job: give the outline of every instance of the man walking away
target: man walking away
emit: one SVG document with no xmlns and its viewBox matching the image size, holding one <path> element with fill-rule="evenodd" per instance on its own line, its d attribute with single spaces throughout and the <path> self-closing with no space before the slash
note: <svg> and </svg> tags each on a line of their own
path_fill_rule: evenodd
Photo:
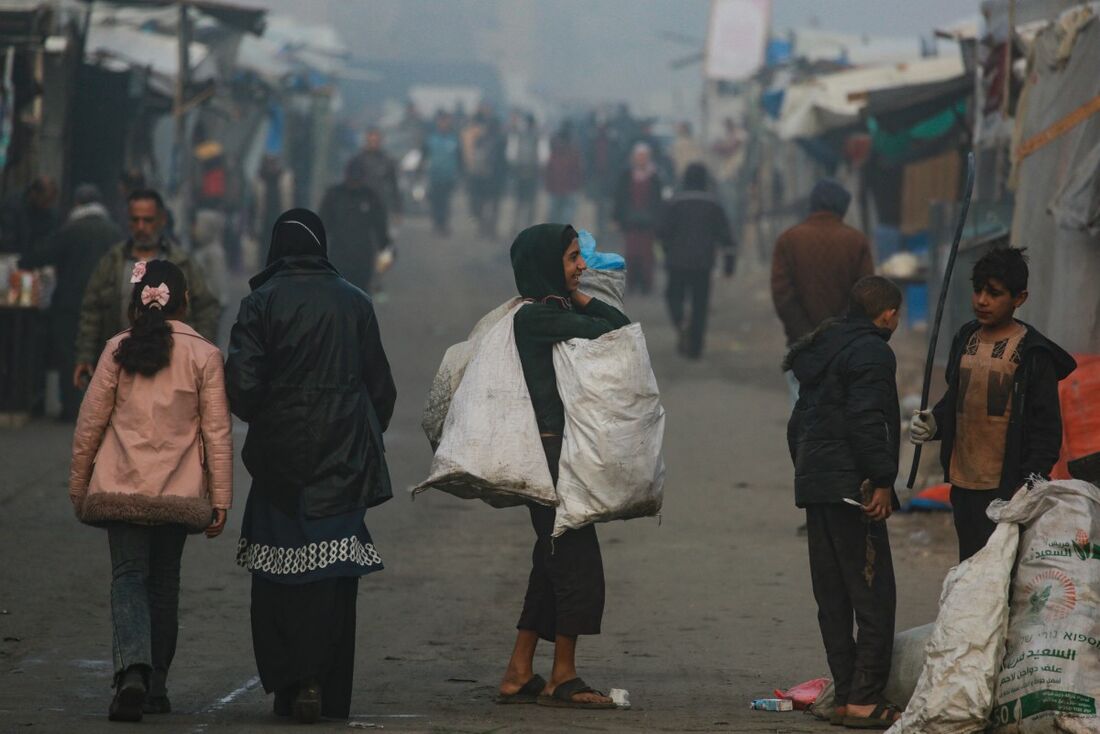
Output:
<svg viewBox="0 0 1100 734">
<path fill-rule="evenodd" d="M 512 229 L 517 232 L 529 226 L 535 221 L 539 176 L 539 133 L 535 118 L 531 113 L 515 113 L 512 122 L 506 145 L 506 155 L 510 169 L 515 202 L 513 210 Z"/>
<path fill-rule="evenodd" d="M 209 341 L 216 341 L 221 308 L 207 287 L 204 274 L 180 247 L 164 234 L 167 218 L 167 210 L 159 193 L 151 189 L 137 189 L 129 195 L 130 237 L 107 251 L 99 260 L 89 279 L 81 305 L 76 342 L 76 363 L 72 379 L 75 386 L 83 390 L 107 340 L 124 329 L 130 323 L 128 314 L 133 287 L 130 281 L 135 263 L 159 259 L 167 260 L 180 268 L 188 284 L 189 304 L 185 321 Z"/>
<path fill-rule="evenodd" d="M 718 249 L 724 252 L 724 275 L 732 276 L 735 264 L 735 245 L 726 215 L 716 196 L 708 191 L 709 172 L 701 162 L 687 166 L 683 180 L 683 189 L 666 206 L 658 226 L 658 234 L 666 254 L 665 260 L 668 273 L 667 299 L 670 316 L 679 334 L 678 352 L 692 359 L 698 359 L 702 354 L 710 297 L 710 283 Z M 685 298 L 691 301 L 690 319 L 685 319 L 684 306 Z"/>
<path fill-rule="evenodd" d="M 462 161 L 460 144 L 457 136 L 453 130 L 452 116 L 444 111 L 437 114 L 435 130 L 426 138 L 423 148 L 423 154 L 428 175 L 428 195 L 434 231 L 441 236 L 450 236 L 451 199 L 462 172 Z"/>
<path fill-rule="evenodd" d="M 900 714 L 882 698 L 890 668 L 895 621 L 896 590 L 886 520 L 899 505 L 892 489 L 898 473 L 900 413 L 896 384 L 896 359 L 887 342 L 898 325 L 902 295 L 897 286 L 885 278 L 869 275 L 852 288 L 849 315 L 842 320 L 829 320 L 793 346 L 785 362 L 803 387 L 788 425 L 788 444 L 795 467 L 795 502 L 806 511 L 810 569 L 820 628 L 836 691 L 834 721 L 853 728 L 888 728 Z M 855 641 L 852 637 L 853 621 L 859 629 Z"/>
<path fill-rule="evenodd" d="M 782 233 L 777 241 L 773 256 L 771 282 L 772 296 L 776 311 L 783 324 L 789 346 L 811 332 L 827 318 L 843 316 L 847 304 L 848 294 L 859 279 L 873 273 L 873 264 L 868 241 L 864 234 L 843 223 L 852 196 L 834 179 L 823 179 L 814 186 L 810 199 L 811 212 L 806 220 Z M 788 372 L 792 406 L 798 396 L 798 385 Z"/>
<path fill-rule="evenodd" d="M 377 254 L 389 244 L 387 210 L 380 195 L 368 185 L 366 169 L 361 158 L 353 158 L 346 166 L 344 181 L 330 188 L 323 198 L 320 213 L 330 237 L 328 246 L 330 259 L 346 280 L 369 293 Z"/>
<path fill-rule="evenodd" d="M 397 165 L 394 159 L 383 147 L 384 142 L 382 132 L 377 128 L 372 128 L 367 132 L 365 149 L 358 155 L 363 164 L 365 181 L 381 198 L 386 207 L 387 215 L 392 219 L 399 219 L 402 214 L 402 198 L 398 182 Z"/>
<path fill-rule="evenodd" d="M 57 283 L 50 308 L 51 350 L 54 365 L 60 374 L 61 420 L 75 422 L 80 407 L 81 395 L 70 379 L 76 367 L 75 345 L 83 295 L 92 272 L 108 248 L 119 240 L 120 234 L 103 202 L 99 189 L 91 184 L 82 184 L 75 189 L 74 206 L 62 227 L 48 239 L 42 247 L 20 260 L 20 267 L 26 269 L 54 266 L 56 270 Z"/>
</svg>

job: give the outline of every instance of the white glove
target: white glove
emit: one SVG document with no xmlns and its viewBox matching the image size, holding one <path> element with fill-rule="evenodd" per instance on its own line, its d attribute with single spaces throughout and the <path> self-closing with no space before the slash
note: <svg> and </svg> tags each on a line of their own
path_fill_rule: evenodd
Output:
<svg viewBox="0 0 1100 734">
<path fill-rule="evenodd" d="M 931 411 L 926 410 L 924 411 L 914 411 L 909 428 L 910 442 L 918 446 L 932 440 L 937 432 L 937 423 Z"/>
</svg>

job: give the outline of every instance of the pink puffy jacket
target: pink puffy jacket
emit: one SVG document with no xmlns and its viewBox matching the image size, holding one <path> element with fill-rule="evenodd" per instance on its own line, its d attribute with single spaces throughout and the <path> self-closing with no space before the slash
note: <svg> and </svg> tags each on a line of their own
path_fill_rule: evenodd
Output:
<svg viewBox="0 0 1100 734">
<path fill-rule="evenodd" d="M 79 520 L 92 525 L 115 521 L 150 524 L 179 523 L 196 532 L 210 525 L 213 508 L 229 509 L 232 501 L 233 447 L 222 356 L 216 347 L 183 322 L 169 321 L 174 336 L 170 364 L 151 377 L 123 372 L 113 356 L 118 345 L 130 332 L 121 332 L 106 343 L 81 407 L 74 436 L 70 480 L 70 496 Z"/>
</svg>

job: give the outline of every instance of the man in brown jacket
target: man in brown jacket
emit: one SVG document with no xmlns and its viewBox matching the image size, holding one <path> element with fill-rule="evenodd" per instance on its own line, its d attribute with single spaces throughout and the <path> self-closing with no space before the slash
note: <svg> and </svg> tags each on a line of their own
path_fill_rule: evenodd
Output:
<svg viewBox="0 0 1100 734">
<path fill-rule="evenodd" d="M 807 219 L 782 233 L 778 239 L 773 256 L 771 286 L 775 309 L 784 326 L 789 345 L 816 329 L 827 318 L 844 316 L 848 305 L 848 296 L 854 284 L 862 277 L 873 274 L 873 263 L 867 238 L 863 233 L 844 224 L 843 220 L 851 200 L 851 194 L 835 179 L 822 179 L 813 188 L 810 198 L 811 212 Z M 793 404 L 797 399 L 798 388 L 788 372 Z"/>
</svg>

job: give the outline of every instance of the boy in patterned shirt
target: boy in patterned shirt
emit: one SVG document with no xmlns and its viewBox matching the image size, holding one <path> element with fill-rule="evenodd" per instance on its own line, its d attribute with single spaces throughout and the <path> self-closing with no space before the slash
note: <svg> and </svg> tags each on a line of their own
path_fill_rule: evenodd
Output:
<svg viewBox="0 0 1100 734">
<path fill-rule="evenodd" d="M 997 248 L 983 256 L 974 266 L 972 306 L 977 319 L 963 326 L 954 338 L 946 371 L 947 393 L 931 411 L 916 411 L 910 426 L 910 440 L 917 445 L 934 440 L 942 440 L 941 459 L 946 481 L 951 484 L 951 500 L 961 563 L 983 547 L 996 528 L 985 512 L 994 499 L 1007 499 L 1033 477 L 1048 477 L 1061 452 L 1062 431 L 1058 384 L 1077 367 L 1071 356 L 1031 326 L 1015 319 L 1015 311 L 1027 301 L 1029 271 L 1023 249 Z"/>
</svg>

